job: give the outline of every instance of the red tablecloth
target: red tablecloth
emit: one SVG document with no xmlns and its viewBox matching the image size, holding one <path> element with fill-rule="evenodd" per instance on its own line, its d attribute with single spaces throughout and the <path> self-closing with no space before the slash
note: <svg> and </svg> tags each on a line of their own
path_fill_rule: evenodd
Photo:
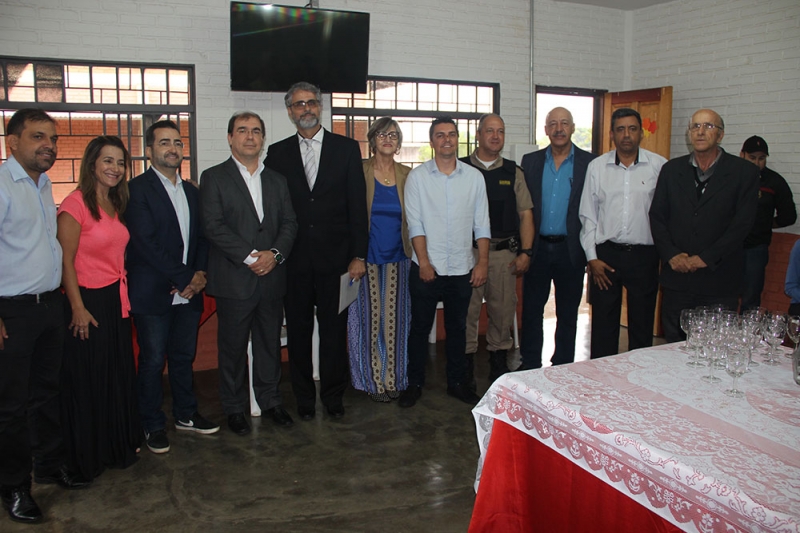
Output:
<svg viewBox="0 0 800 533">
<path fill-rule="evenodd" d="M 646 533 L 677 532 L 681 530 L 547 447 L 537 440 L 503 422 L 496 421 L 483 466 L 483 471 L 469 529 L 469 533 L 514 533 L 519 532 L 566 533 L 584 533 L 596 531 L 620 533 Z"/>
<path fill-rule="evenodd" d="M 800 388 L 794 383 L 787 358 L 779 367 L 760 365 L 740 379 L 739 388 L 745 390 L 745 398 L 735 399 L 722 394 L 731 384 L 731 378 L 721 372 L 721 384 L 708 384 L 699 378 L 709 370 L 686 367 L 687 355 L 675 344 L 562 366 L 507 374 L 496 381 L 473 411 L 481 454 L 476 483 L 477 497 L 470 531 L 601 531 L 670 531 L 669 524 L 688 532 L 800 532 Z"/>
</svg>

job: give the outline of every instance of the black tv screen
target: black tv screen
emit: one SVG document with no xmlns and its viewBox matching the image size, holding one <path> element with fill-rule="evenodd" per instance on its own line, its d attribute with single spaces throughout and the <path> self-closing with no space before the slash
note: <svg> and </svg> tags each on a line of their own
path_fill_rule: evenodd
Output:
<svg viewBox="0 0 800 533">
<path fill-rule="evenodd" d="M 369 13 L 314 9 L 264 4 L 231 2 L 231 89 L 238 91 L 284 92 L 295 82 L 306 81 L 317 85 L 324 92 L 352 92 L 363 93 L 366 89 L 369 43 Z"/>
</svg>

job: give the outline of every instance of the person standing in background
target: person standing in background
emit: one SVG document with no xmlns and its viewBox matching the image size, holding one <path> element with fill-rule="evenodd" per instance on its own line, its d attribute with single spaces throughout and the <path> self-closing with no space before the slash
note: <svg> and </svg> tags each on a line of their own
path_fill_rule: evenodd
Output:
<svg viewBox="0 0 800 533">
<path fill-rule="evenodd" d="M 766 167 L 766 161 L 769 154 L 768 146 L 765 140 L 758 136 L 752 136 L 744 142 L 739 156 L 757 165 L 760 170 L 758 189 L 758 206 L 753 227 L 744 242 L 744 270 L 741 309 L 745 310 L 759 307 L 764 286 L 766 269 L 769 259 L 769 246 L 771 242 L 773 228 L 787 227 L 795 223 L 797 218 L 796 208 L 790 187 L 780 174 Z"/>
</svg>

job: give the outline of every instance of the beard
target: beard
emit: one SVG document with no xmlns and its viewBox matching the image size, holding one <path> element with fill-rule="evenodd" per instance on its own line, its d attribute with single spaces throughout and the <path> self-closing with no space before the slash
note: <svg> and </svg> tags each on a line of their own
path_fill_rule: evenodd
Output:
<svg viewBox="0 0 800 533">
<path fill-rule="evenodd" d="M 310 113 L 306 113 L 299 118 L 295 123 L 298 126 L 303 129 L 308 129 L 315 128 L 320 122 L 319 117 Z"/>
</svg>

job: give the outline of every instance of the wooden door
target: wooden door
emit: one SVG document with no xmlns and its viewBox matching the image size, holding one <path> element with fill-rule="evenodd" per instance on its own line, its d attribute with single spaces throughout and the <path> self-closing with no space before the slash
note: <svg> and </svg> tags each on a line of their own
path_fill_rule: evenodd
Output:
<svg viewBox="0 0 800 533">
<path fill-rule="evenodd" d="M 604 96 L 602 140 L 603 154 L 614 148 L 612 138 L 610 133 L 612 113 L 619 108 L 627 107 L 638 111 L 642 118 L 644 134 L 644 138 L 641 143 L 641 147 L 659 154 L 668 159 L 670 155 L 672 108 L 672 86 L 666 87 L 609 93 Z M 653 331 L 654 335 L 662 335 L 660 307 L 662 295 L 660 290 L 657 298 L 655 320 Z M 623 290 L 623 301 L 620 321 L 623 326 L 627 326 L 627 295 Z"/>
</svg>

